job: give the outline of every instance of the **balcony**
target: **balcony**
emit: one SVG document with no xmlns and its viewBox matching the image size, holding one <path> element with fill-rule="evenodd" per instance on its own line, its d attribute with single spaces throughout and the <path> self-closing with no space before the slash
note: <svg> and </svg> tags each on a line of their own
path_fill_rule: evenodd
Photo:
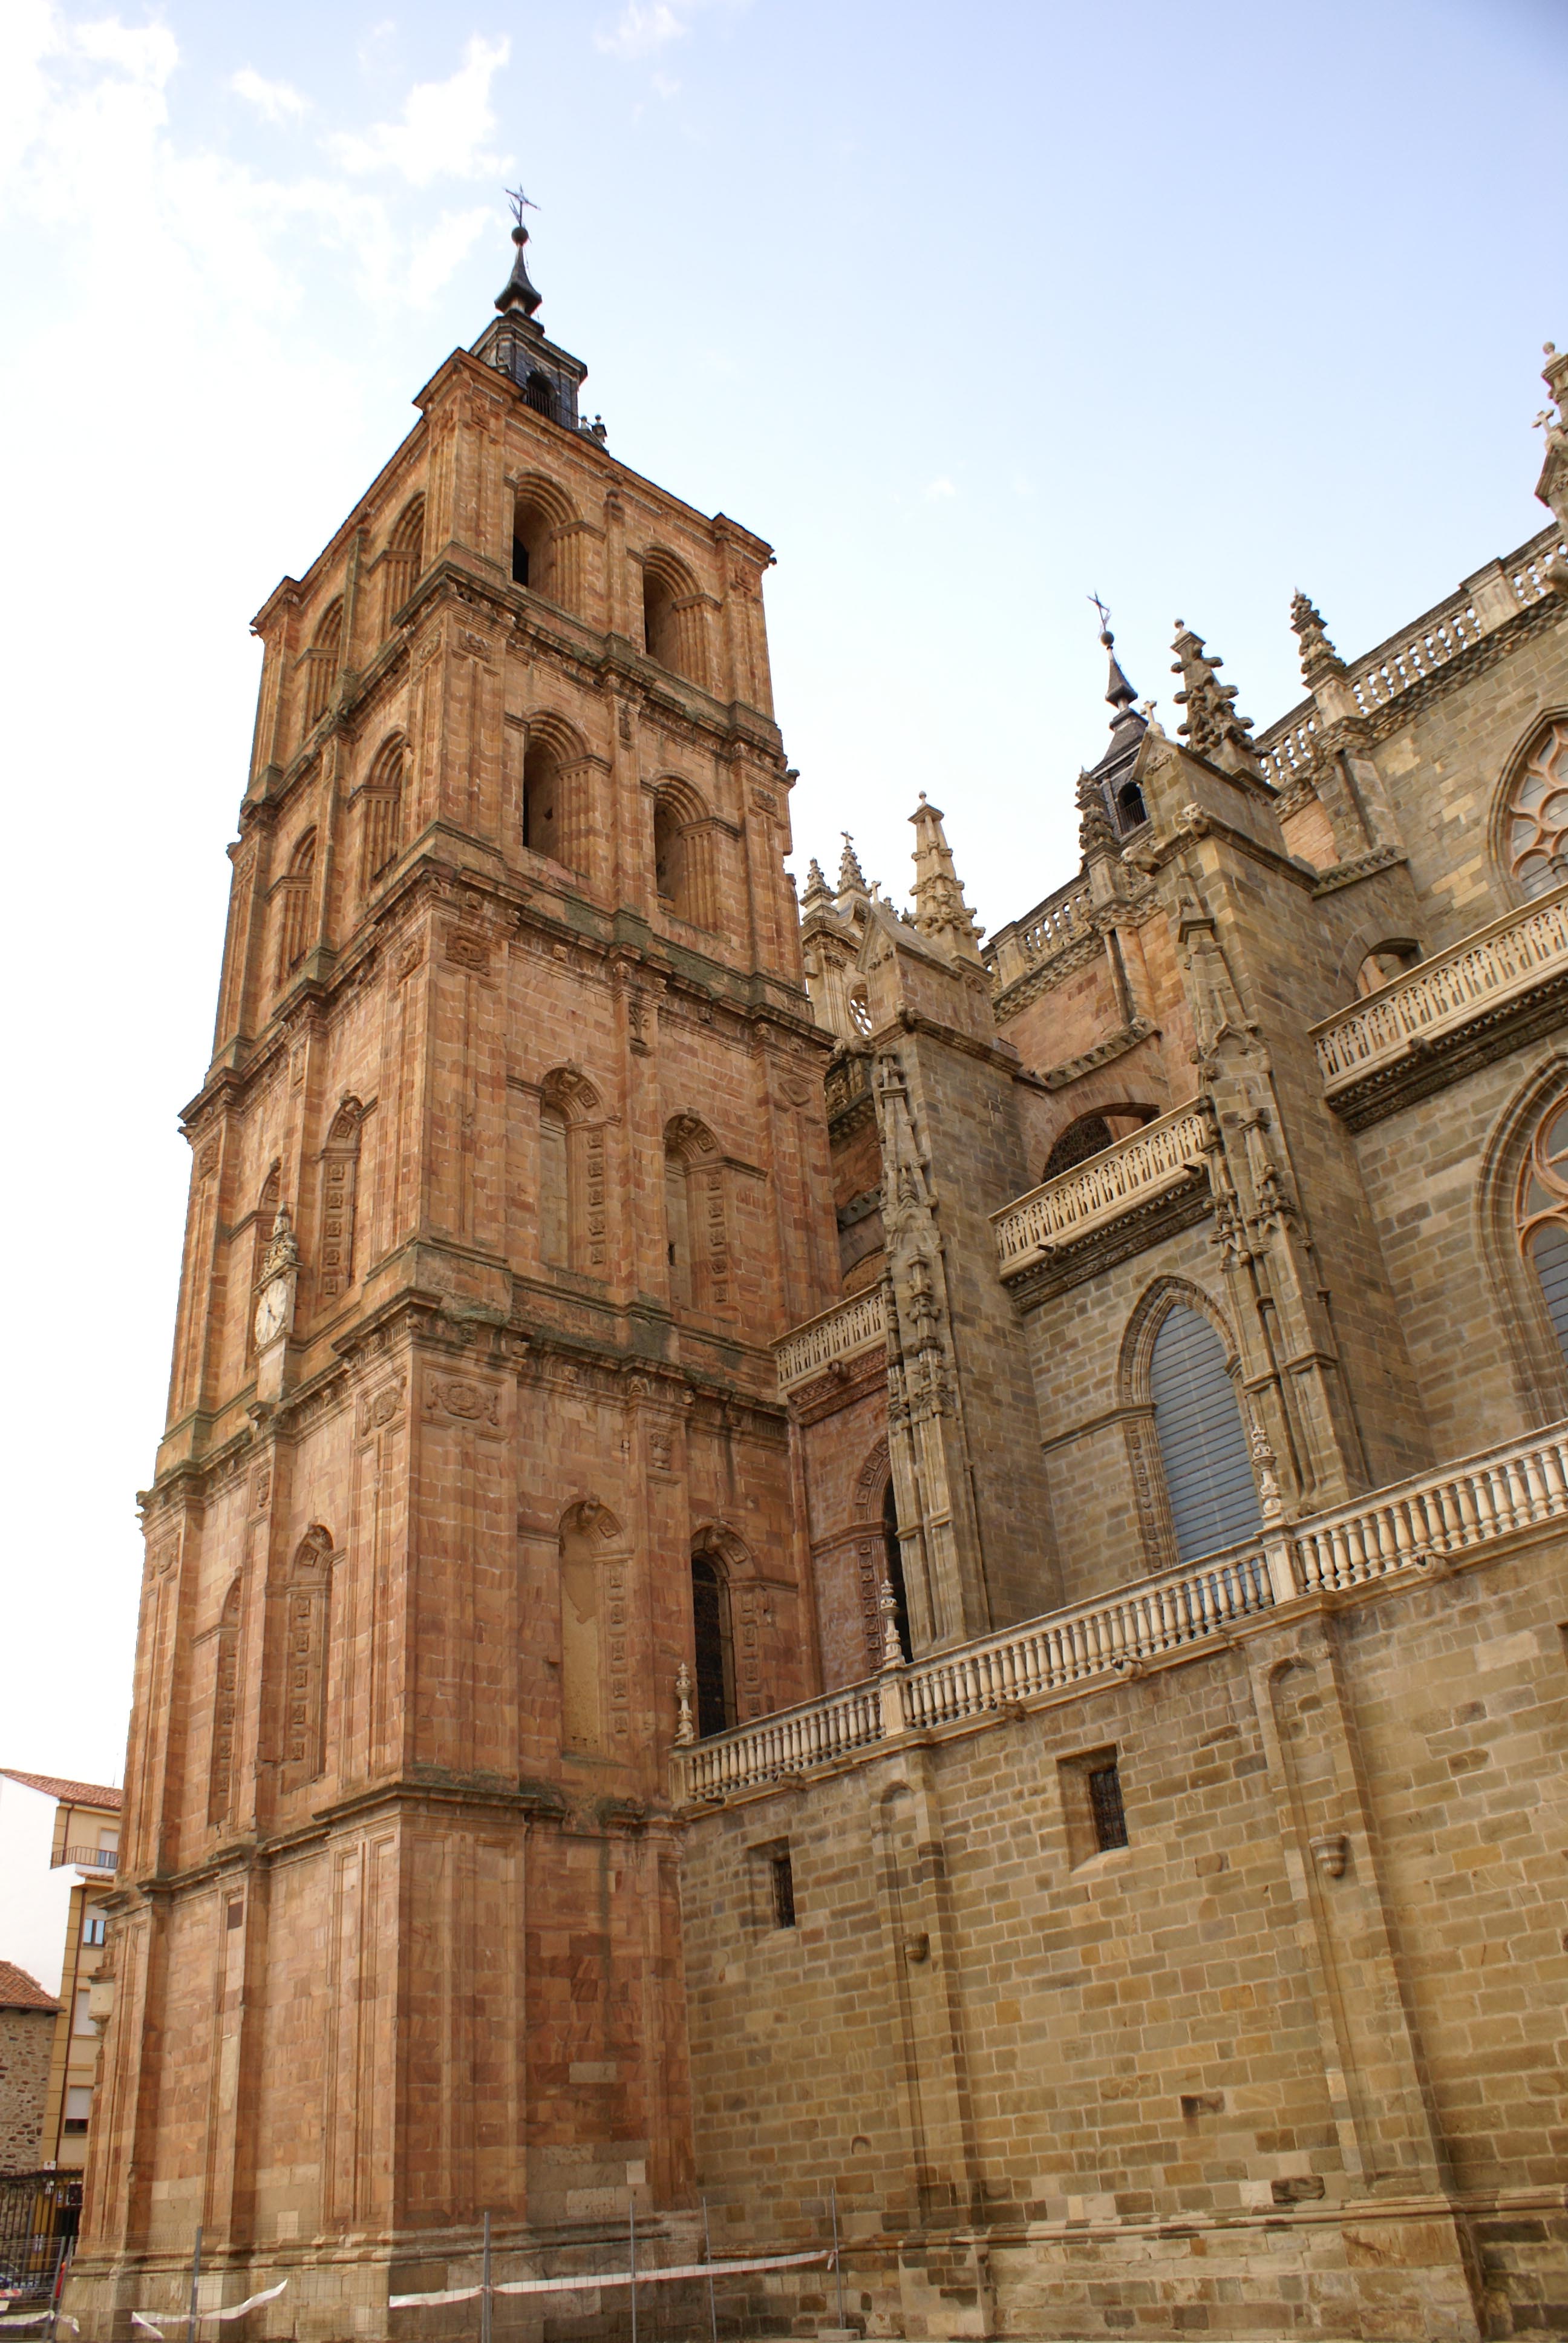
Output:
<svg viewBox="0 0 1568 2343">
<path fill-rule="evenodd" d="M 682 1801 L 723 1800 L 814 1769 L 858 1763 L 905 1735 L 970 1730 L 1017 1714 L 1030 1702 L 1089 1691 L 1233 1634 L 1284 1603 L 1422 1582 L 1463 1556 L 1508 1537 L 1568 1518 L 1568 1421 L 1342 1506 L 1149 1580 L 910 1664 L 674 1753 L 675 1794 Z"/>
<path fill-rule="evenodd" d="M 1363 1126 L 1532 1039 L 1536 1031 L 1559 1022 L 1568 988 L 1568 885 L 1508 914 L 1311 1029 L 1329 1105 L 1355 1128 Z"/>
<path fill-rule="evenodd" d="M 70 1865 L 101 1874 L 113 1874 L 117 1866 L 117 1850 L 95 1847 L 66 1846 L 55 1860 L 53 1867 Z"/>
<path fill-rule="evenodd" d="M 1000 1275 L 1009 1281 L 1136 1215 L 1147 1215 L 1176 1195 L 1207 1197 L 1207 1148 L 1212 1141 L 1207 1104 L 1192 1101 L 1149 1124 L 992 1215 Z"/>
<path fill-rule="evenodd" d="M 779 1391 L 783 1394 L 834 1364 L 880 1345 L 885 1338 L 885 1309 L 883 1290 L 879 1284 L 851 1297 L 787 1333 L 774 1344 Z"/>
</svg>

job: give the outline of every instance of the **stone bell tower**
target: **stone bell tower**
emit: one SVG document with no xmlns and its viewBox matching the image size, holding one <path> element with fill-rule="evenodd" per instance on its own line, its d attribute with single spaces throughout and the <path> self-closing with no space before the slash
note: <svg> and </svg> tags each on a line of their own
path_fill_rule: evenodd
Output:
<svg viewBox="0 0 1568 2343">
<path fill-rule="evenodd" d="M 577 413 L 585 367 L 543 334 L 518 220 L 516 264 L 488 329 L 418 394 L 419 421 L 312 565 L 266 600 L 254 761 L 241 806 L 211 1071 L 184 1115 L 194 1159 L 167 1425 L 151 1490 L 106 2048 L 73 2308 L 87 2338 L 123 2336 L 129 2309 L 176 2309 L 198 2226 L 212 2306 L 287 2278 L 288 2329 L 304 2338 L 384 2333 L 387 2291 L 457 2281 L 487 2210 L 503 2247 L 592 2237 L 639 2213 L 674 2217 L 692 2200 L 676 1887 L 666 1783 L 683 1666 L 734 1721 L 809 1694 L 813 1644 L 769 1342 L 839 1291 L 820 1076 L 829 1045 L 806 1004 L 787 850 L 789 779 L 771 709 L 762 596 L 767 545 L 639 478 Z"/>
</svg>

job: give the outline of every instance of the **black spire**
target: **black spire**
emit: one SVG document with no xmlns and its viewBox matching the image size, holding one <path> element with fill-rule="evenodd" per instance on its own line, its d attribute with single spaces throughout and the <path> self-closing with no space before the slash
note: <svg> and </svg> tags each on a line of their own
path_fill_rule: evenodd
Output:
<svg viewBox="0 0 1568 2343">
<path fill-rule="evenodd" d="M 495 301 L 495 308 L 504 316 L 518 309 L 530 320 L 541 305 L 542 297 L 531 283 L 528 273 L 524 249 L 528 240 L 528 233 L 523 220 L 524 206 L 534 207 L 520 188 L 508 192 L 515 221 L 512 240 L 517 249 L 511 273 L 507 284 Z"/>
<path fill-rule="evenodd" d="M 1137 695 L 1116 658 L 1108 609 L 1096 595 L 1090 597 L 1101 617 L 1100 642 L 1108 653 L 1109 671 L 1105 700 L 1111 709 L 1110 742 L 1098 763 L 1080 779 L 1080 807 L 1092 830 L 1097 843 L 1108 821 L 1118 842 L 1148 819 L 1141 794 L 1133 777 L 1134 763 L 1147 730 L 1147 719 L 1136 709 Z M 1090 828 L 1084 829 L 1085 853 L 1091 850 Z"/>
<path fill-rule="evenodd" d="M 1113 637 L 1109 625 L 1109 611 L 1097 596 L 1091 596 L 1101 618 L 1100 641 L 1109 654 L 1109 676 L 1105 700 L 1112 708 L 1111 727 L 1113 732 L 1135 707 L 1137 693 L 1127 679 L 1115 656 Z"/>
</svg>

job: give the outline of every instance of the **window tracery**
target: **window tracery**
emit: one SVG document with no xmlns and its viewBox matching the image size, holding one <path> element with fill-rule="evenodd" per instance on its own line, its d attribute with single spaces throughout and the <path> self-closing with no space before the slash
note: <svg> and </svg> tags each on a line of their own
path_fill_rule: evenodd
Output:
<svg viewBox="0 0 1568 2343">
<path fill-rule="evenodd" d="M 1557 719 L 1549 725 L 1520 770 L 1510 791 L 1504 825 L 1504 847 L 1510 876 L 1526 897 L 1538 896 L 1568 880 L 1568 720 Z"/>
<path fill-rule="evenodd" d="M 1568 1364 L 1568 1102 L 1559 1099 L 1542 1120 L 1533 1138 L 1521 1175 L 1517 1206 L 1517 1226 L 1521 1252 L 1535 1273 L 1553 1327 Z"/>
</svg>

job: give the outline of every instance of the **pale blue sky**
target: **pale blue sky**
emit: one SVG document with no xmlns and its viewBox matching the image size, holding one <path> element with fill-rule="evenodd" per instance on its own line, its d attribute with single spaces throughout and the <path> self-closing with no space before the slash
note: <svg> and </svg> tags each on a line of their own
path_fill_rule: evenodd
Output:
<svg viewBox="0 0 1568 2343">
<path fill-rule="evenodd" d="M 1560 191 L 1568 16 L 1560 0 L 1424 0 L 1422 5 L 886 5 L 867 0 L 607 0 L 599 5 L 89 5 L 6 0 L 0 20 L 0 251 L 8 289 L 0 372 L 14 461 L 7 496 L 14 1139 L 5 1161 L 13 1301 L 11 1624 L 28 1657 L 5 1687 L 0 1762 L 94 1776 L 118 1765 L 138 1562 L 129 1492 L 149 1474 L 162 1413 L 186 1161 L 173 1119 L 205 1068 L 234 812 L 244 779 L 256 659 L 246 622 L 283 571 L 301 571 L 412 420 L 411 394 L 484 323 L 510 258 L 500 186 L 523 174 L 548 330 L 583 357 L 616 454 L 697 504 L 730 512 L 778 548 L 769 606 L 779 718 L 797 765 L 797 865 L 853 827 L 868 870 L 902 891 L 918 790 L 944 806 L 960 870 L 988 927 L 1022 911 L 1074 867 L 1073 775 L 1102 739 L 1102 664 L 1087 594 L 1107 598 L 1128 672 L 1171 721 L 1169 642 L 1178 611 L 1209 638 L 1260 729 L 1300 695 L 1287 602 L 1303 585 L 1347 654 L 1364 649 L 1536 529 L 1540 342 L 1568 336 Z"/>
</svg>

